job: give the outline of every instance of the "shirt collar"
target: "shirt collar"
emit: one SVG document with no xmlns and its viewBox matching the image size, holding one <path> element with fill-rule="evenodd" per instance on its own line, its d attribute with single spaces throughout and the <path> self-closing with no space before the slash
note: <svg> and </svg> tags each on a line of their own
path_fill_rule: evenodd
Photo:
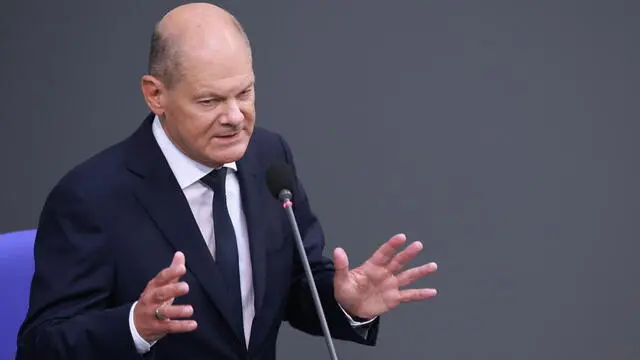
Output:
<svg viewBox="0 0 640 360">
<path fill-rule="evenodd" d="M 183 190 L 199 180 L 214 169 L 199 163 L 190 158 L 177 148 L 168 137 L 163 128 L 159 118 L 155 116 L 152 126 L 152 132 L 173 173 L 177 180 L 179 185 Z M 237 164 L 234 162 L 222 165 L 237 172 Z"/>
</svg>

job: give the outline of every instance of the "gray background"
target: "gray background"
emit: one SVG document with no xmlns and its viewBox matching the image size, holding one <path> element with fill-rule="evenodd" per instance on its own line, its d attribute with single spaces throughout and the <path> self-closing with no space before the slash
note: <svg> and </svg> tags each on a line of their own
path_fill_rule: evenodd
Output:
<svg viewBox="0 0 640 360">
<path fill-rule="evenodd" d="M 342 359 L 640 359 L 640 291 L 638 277 L 640 174 L 637 166 L 640 65 L 638 1 L 330 1 L 246 1 L 218 2 L 239 16 L 253 43 L 258 84 L 258 123 L 284 133 L 294 150 L 302 178 L 328 235 L 328 247 L 344 246 L 356 265 L 392 234 L 402 231 L 426 244 L 417 262 L 439 261 L 440 273 L 419 283 L 439 288 L 438 298 L 404 306 L 383 317 L 379 346 L 371 349 L 341 342 L 335 344 Z M 35 227 L 42 201 L 55 182 L 73 165 L 133 132 L 147 112 L 139 90 L 139 77 L 144 74 L 151 26 L 165 11 L 181 2 L 163 0 L 80 1 L 4 1 L 0 5 L 0 164 L 0 232 Z M 326 359 L 325 342 L 284 327 L 278 349 L 282 359 Z"/>
</svg>

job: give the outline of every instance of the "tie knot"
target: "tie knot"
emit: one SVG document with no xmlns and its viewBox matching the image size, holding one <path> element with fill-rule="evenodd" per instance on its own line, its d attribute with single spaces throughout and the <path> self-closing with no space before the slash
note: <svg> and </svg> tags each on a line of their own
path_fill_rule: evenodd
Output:
<svg viewBox="0 0 640 360">
<path fill-rule="evenodd" d="M 225 184 L 227 169 L 226 167 L 222 167 L 213 170 L 200 179 L 201 181 L 208 186 L 213 189 L 214 192 L 222 190 L 225 188 Z"/>
</svg>

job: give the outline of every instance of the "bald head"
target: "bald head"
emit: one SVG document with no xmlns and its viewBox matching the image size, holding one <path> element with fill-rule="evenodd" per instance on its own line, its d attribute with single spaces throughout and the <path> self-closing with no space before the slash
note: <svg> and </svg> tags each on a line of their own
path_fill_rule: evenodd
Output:
<svg viewBox="0 0 640 360">
<path fill-rule="evenodd" d="M 206 3 L 192 3 L 177 7 L 166 14 L 155 26 L 152 37 L 149 57 L 148 70 L 149 74 L 159 79 L 169 88 L 179 81 L 183 75 L 183 65 L 189 58 L 203 54 L 209 56 L 213 53 L 222 53 L 237 50 L 240 45 L 250 54 L 250 46 L 248 38 L 240 23 L 227 11 L 214 5 Z"/>
</svg>

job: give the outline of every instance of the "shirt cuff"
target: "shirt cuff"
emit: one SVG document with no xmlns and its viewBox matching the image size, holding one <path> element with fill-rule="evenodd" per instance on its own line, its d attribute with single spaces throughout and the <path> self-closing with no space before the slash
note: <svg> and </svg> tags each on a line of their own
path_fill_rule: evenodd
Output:
<svg viewBox="0 0 640 360">
<path fill-rule="evenodd" d="M 371 323 L 376 320 L 377 316 L 371 319 L 363 321 L 358 321 L 354 320 L 352 316 L 348 314 L 344 308 L 339 304 L 338 304 L 340 308 L 343 312 L 349 321 L 352 327 L 359 327 L 370 324 Z"/>
<path fill-rule="evenodd" d="M 378 318 L 377 316 L 371 319 L 363 321 L 358 321 L 354 320 L 352 316 L 348 314 L 344 308 L 339 304 L 338 304 L 340 308 L 343 312 L 347 318 L 350 324 L 354 329 L 361 337 L 367 339 L 370 328 L 369 325 Z"/>
<path fill-rule="evenodd" d="M 149 343 L 139 335 L 134 323 L 134 315 L 133 317 L 135 307 L 137 303 L 137 300 L 132 306 L 129 315 L 129 326 L 130 330 L 137 352 L 142 355 L 150 351 L 151 347 L 157 342 L 155 341 Z"/>
</svg>

